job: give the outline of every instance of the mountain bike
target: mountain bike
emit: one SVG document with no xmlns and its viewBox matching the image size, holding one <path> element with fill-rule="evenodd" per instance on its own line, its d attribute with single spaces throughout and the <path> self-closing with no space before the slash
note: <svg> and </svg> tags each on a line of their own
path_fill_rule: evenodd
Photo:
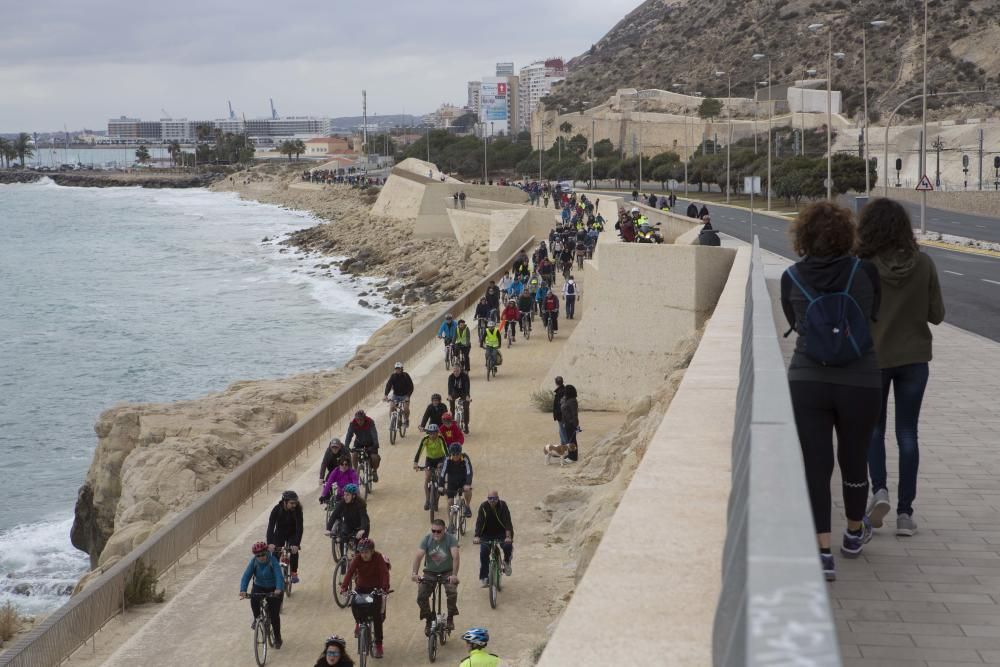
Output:
<svg viewBox="0 0 1000 667">
<path fill-rule="evenodd" d="M 550 342 L 553 340 L 555 331 L 554 326 L 555 318 L 551 316 L 547 315 L 545 319 L 546 319 L 546 331 L 547 337 Z"/>
<path fill-rule="evenodd" d="M 390 412 L 389 421 L 389 426 L 390 444 L 395 445 L 397 434 L 401 437 L 405 437 L 406 427 L 403 408 L 403 399 L 390 399 L 393 404 Z"/>
<path fill-rule="evenodd" d="M 469 431 L 465 408 L 465 399 L 459 396 L 454 402 L 455 406 L 453 418 L 455 422 L 461 426 L 467 435 Z"/>
<path fill-rule="evenodd" d="M 482 347 L 484 341 L 485 333 L 487 326 L 487 322 L 486 318 L 479 317 L 481 318 L 477 318 L 477 331 L 478 339 L 480 347 Z"/>
<path fill-rule="evenodd" d="M 444 596 L 443 586 L 448 575 L 436 575 L 438 576 L 420 578 L 420 583 L 432 583 L 436 584 L 432 592 L 431 607 L 434 617 L 431 622 L 430 632 L 427 637 L 428 657 L 431 663 L 436 661 L 438 644 L 445 645 L 450 633 L 447 622 L 447 615 L 442 612 L 442 603 Z"/>
<path fill-rule="evenodd" d="M 491 608 L 495 609 L 497 605 L 499 592 L 502 590 L 502 576 L 503 570 L 502 559 L 503 555 L 500 540 L 494 540 L 489 542 L 490 553 L 489 558 L 488 580 L 489 588 L 489 599 Z"/>
<path fill-rule="evenodd" d="M 279 557 L 279 561 L 284 583 L 284 593 L 290 598 L 292 595 L 292 585 L 289 560 L 291 553 L 287 545 L 280 547 Z"/>
<path fill-rule="evenodd" d="M 348 566 L 355 553 L 356 547 L 356 538 L 352 535 L 348 535 L 342 531 L 336 531 L 331 536 L 336 562 L 332 579 L 332 592 L 336 605 L 341 608 L 346 608 L 350 602 L 350 593 L 340 593 L 342 587 L 349 588 L 350 582 L 344 581 Z"/>
<path fill-rule="evenodd" d="M 446 370 L 450 370 L 453 364 L 458 362 L 457 356 L 455 352 L 453 343 L 447 339 L 445 339 L 445 366 Z"/>
<path fill-rule="evenodd" d="M 357 452 L 358 463 L 357 466 L 359 494 L 363 499 L 367 499 L 372 490 L 373 480 L 373 471 L 371 463 L 370 455 L 367 449 L 362 449 Z"/>
<path fill-rule="evenodd" d="M 497 371 L 496 355 L 500 352 L 495 349 L 493 354 L 490 354 L 489 347 L 486 352 L 486 375 L 487 381 L 490 381 L 491 377 L 496 377 Z"/>
<path fill-rule="evenodd" d="M 504 336 L 506 340 L 508 349 L 512 346 L 514 333 L 514 327 L 509 323 L 505 323 L 504 328 Z"/>
<path fill-rule="evenodd" d="M 338 485 L 335 483 L 331 485 L 330 494 L 325 506 L 325 517 L 324 526 L 328 524 L 331 516 L 337 507 L 338 501 L 337 497 L 338 489 Z"/>
<path fill-rule="evenodd" d="M 273 594 L 250 594 L 246 599 L 256 599 L 260 601 L 259 610 L 253 626 L 254 632 L 254 653 L 257 665 L 261 667 L 265 666 L 269 646 L 274 646 L 274 635 L 268 611 L 271 598 L 277 597 Z"/>
<path fill-rule="evenodd" d="M 521 331 L 526 341 L 530 339 L 532 320 L 530 312 L 523 312 L 521 315 Z"/>
<path fill-rule="evenodd" d="M 358 646 L 358 667 L 366 667 L 369 658 L 374 658 L 374 621 L 372 616 L 377 613 L 382 614 L 386 601 L 386 596 L 393 591 L 384 591 L 380 589 L 376 589 L 369 593 L 360 593 L 353 591 L 349 593 L 351 601 L 352 610 L 356 609 L 366 619 L 359 623 L 357 632 Z"/>
<path fill-rule="evenodd" d="M 468 506 L 460 488 L 449 508 L 448 526 L 447 530 L 451 534 L 459 541 L 466 532 L 467 526 L 467 520 L 465 511 Z"/>
<path fill-rule="evenodd" d="M 439 491 L 439 486 L 438 468 L 432 467 L 430 479 L 427 483 L 429 502 L 430 522 L 434 522 L 435 515 L 438 511 L 439 501 L 440 496 Z M 418 466 L 418 470 L 426 470 L 427 466 Z"/>
</svg>

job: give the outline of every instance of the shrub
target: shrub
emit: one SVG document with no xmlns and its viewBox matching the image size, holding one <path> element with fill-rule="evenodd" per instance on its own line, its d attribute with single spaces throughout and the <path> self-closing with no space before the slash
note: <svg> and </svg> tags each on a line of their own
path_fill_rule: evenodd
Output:
<svg viewBox="0 0 1000 667">
<path fill-rule="evenodd" d="M 554 392 L 547 390 L 536 390 L 530 394 L 530 400 L 540 412 L 552 413 L 554 405 Z"/>
<path fill-rule="evenodd" d="M 6 602 L 0 609 L 0 642 L 6 642 L 12 638 L 21 628 L 21 619 L 16 609 L 11 602 Z"/>
<path fill-rule="evenodd" d="M 165 590 L 157 590 L 158 577 L 155 567 L 147 565 L 140 559 L 135 565 L 125 587 L 125 604 L 126 608 L 151 602 L 160 603 L 164 602 Z"/>
</svg>

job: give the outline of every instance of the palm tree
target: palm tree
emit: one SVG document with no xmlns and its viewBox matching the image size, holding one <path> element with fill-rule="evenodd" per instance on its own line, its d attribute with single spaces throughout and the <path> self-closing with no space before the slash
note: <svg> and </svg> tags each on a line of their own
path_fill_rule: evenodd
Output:
<svg viewBox="0 0 1000 667">
<path fill-rule="evenodd" d="M 168 146 L 167 151 L 171 158 L 173 166 L 177 166 L 178 159 L 182 151 L 179 141 L 173 140 Z"/>
<path fill-rule="evenodd" d="M 301 139 L 297 139 L 292 142 L 292 148 L 297 161 L 299 156 L 306 151 L 306 147 L 304 143 Z"/>
<path fill-rule="evenodd" d="M 8 153 L 11 149 L 11 142 L 3 137 L 0 137 L 0 166 L 5 166 L 9 167 L 9 162 Z M 3 163 L 6 159 L 6 165 Z"/>
<path fill-rule="evenodd" d="M 21 167 L 25 168 L 25 159 L 34 156 L 34 149 L 32 143 L 31 136 L 27 133 L 21 132 L 13 143 L 13 147 L 21 163 Z"/>
<path fill-rule="evenodd" d="M 148 163 L 151 159 L 150 153 L 148 149 L 145 145 L 140 145 L 135 153 L 136 158 L 140 164 L 144 164 Z"/>
<path fill-rule="evenodd" d="M 288 156 L 289 161 L 291 161 L 291 157 L 295 152 L 293 142 L 287 140 L 280 143 L 278 147 L 279 153 Z"/>
</svg>

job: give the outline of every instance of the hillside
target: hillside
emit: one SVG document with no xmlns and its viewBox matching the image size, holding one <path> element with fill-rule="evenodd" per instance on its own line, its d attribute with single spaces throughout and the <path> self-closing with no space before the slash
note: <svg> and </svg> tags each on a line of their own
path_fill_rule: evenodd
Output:
<svg viewBox="0 0 1000 667">
<path fill-rule="evenodd" d="M 805 70 L 815 68 L 820 79 L 826 77 L 826 32 L 815 35 L 806 28 L 811 23 L 833 24 L 833 50 L 846 53 L 842 61 L 834 63 L 834 88 L 844 91 L 844 108 L 850 116 L 861 115 L 863 90 L 861 26 L 874 19 L 890 21 L 888 25 L 868 31 L 869 107 L 884 115 L 905 98 L 921 92 L 922 68 L 923 3 L 909 0 L 647 0 L 616 25 L 586 53 L 569 61 L 570 74 L 545 101 L 546 108 L 579 108 L 581 102 L 602 103 L 619 88 L 654 88 L 687 92 L 701 91 L 707 96 L 726 96 L 726 79 L 714 75 L 715 70 L 732 71 L 733 96 L 753 96 L 753 82 L 766 80 L 766 61 L 755 62 L 750 55 L 761 52 L 771 56 L 774 85 L 781 86 L 806 77 Z M 929 91 L 943 91 L 1000 87 L 1000 28 L 995 19 L 996 0 L 936 0 L 930 4 Z M 962 105 L 968 114 L 987 116 L 998 112 L 1000 101 L 995 94 L 988 104 L 962 96 L 929 99 L 929 108 Z M 904 110 L 919 114 L 919 103 Z"/>
</svg>

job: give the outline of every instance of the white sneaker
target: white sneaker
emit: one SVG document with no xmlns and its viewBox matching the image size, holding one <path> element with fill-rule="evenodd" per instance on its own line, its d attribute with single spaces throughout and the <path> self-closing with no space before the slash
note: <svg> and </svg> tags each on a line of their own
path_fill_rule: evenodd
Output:
<svg viewBox="0 0 1000 667">
<path fill-rule="evenodd" d="M 866 512 L 871 522 L 872 527 L 877 528 L 881 528 L 885 517 L 891 509 L 891 505 L 887 489 L 880 489 L 874 493 L 868 506 Z"/>
<path fill-rule="evenodd" d="M 480 583 L 481 587 L 485 588 L 489 588 L 489 583 L 487 579 L 480 579 Z"/>
</svg>

